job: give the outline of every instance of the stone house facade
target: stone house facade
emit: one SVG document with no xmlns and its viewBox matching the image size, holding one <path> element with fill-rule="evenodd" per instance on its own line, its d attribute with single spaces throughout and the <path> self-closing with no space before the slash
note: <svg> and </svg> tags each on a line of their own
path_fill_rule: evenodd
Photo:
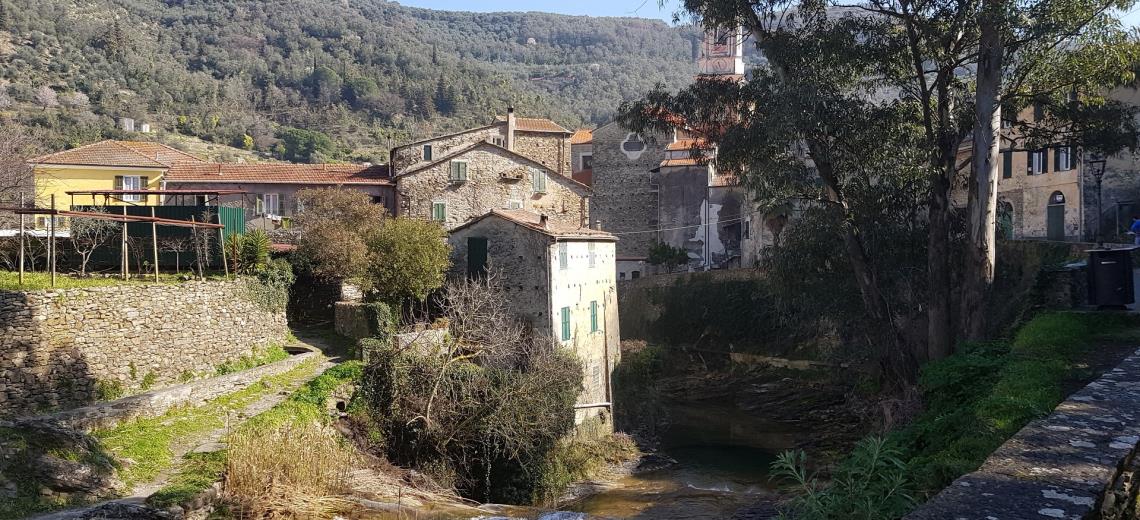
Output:
<svg viewBox="0 0 1140 520">
<path fill-rule="evenodd" d="M 515 210 L 493 210 L 453 230 L 448 240 L 452 247 L 453 276 L 473 276 L 490 269 L 498 274 L 498 280 L 509 293 L 513 311 L 530 323 L 536 336 L 551 338 L 554 344 L 570 350 L 582 360 L 584 371 L 583 389 L 576 407 L 576 422 L 580 423 L 588 418 L 600 417 L 611 427 L 612 397 L 610 380 L 614 368 L 620 359 L 620 341 L 616 287 L 616 237 L 603 231 L 558 223 L 535 213 Z"/>
<path fill-rule="evenodd" d="M 571 153 L 571 165 L 572 177 L 583 184 L 590 186 L 593 184 L 592 178 L 593 158 L 592 131 L 585 129 L 579 129 L 570 137 Z"/>
<path fill-rule="evenodd" d="M 1134 216 L 1140 216 L 1140 179 L 1137 174 L 1140 169 L 1140 152 L 1124 151 L 1107 158 L 1101 186 L 1101 215 L 1099 221 L 1099 231 L 1105 241 L 1131 243 L 1132 236 L 1126 234 Z M 1098 231 L 1096 182 L 1092 172 L 1086 167 L 1082 170 L 1081 183 L 1081 192 L 1088 208 L 1084 213 L 1084 227 L 1088 241 L 1095 241 Z M 1129 87 L 1120 87 L 1109 94 L 1110 98 L 1132 106 L 1140 106 L 1140 89 Z"/>
<path fill-rule="evenodd" d="M 527 118 L 518 118 L 511 107 L 506 117 L 496 118 L 493 124 L 413 142 L 393 148 L 390 152 L 390 163 L 396 175 L 415 169 L 479 142 L 486 142 L 509 150 L 534 161 L 563 176 L 571 176 L 571 147 L 569 139 L 572 133 L 566 129 L 547 119 Z"/>
<path fill-rule="evenodd" d="M 554 222 L 577 227 L 588 225 L 591 189 L 535 160 L 492 143 L 478 141 L 407 169 L 395 178 L 397 215 L 431 219 L 441 222 L 448 230 L 495 209 L 513 209 L 545 214 Z"/>
<path fill-rule="evenodd" d="M 672 133 L 644 137 L 623 128 L 614 121 L 593 130 L 592 142 L 593 180 L 594 194 L 591 205 L 591 220 L 601 223 L 602 229 L 621 234 L 622 239 L 617 246 L 618 254 L 624 257 L 645 257 L 658 239 L 656 231 L 660 226 L 658 211 L 659 191 L 653 172 L 665 158 L 665 147 L 674 140 Z"/>
</svg>

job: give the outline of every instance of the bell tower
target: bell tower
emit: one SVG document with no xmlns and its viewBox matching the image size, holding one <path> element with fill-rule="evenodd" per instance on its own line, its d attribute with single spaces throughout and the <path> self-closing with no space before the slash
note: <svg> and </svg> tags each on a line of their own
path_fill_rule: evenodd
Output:
<svg viewBox="0 0 1140 520">
<path fill-rule="evenodd" d="M 743 30 L 740 26 L 733 28 L 718 28 L 706 31 L 702 38 L 698 59 L 699 75 L 718 76 L 744 76 L 743 47 Z"/>
</svg>

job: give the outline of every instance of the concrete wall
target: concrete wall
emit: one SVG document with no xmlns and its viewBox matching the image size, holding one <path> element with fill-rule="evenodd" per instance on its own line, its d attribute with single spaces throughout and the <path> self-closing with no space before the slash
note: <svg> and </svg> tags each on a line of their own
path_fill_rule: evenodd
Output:
<svg viewBox="0 0 1140 520">
<path fill-rule="evenodd" d="M 586 144 L 576 144 L 571 146 L 571 172 L 576 173 L 582 170 L 582 159 L 583 155 L 588 155 L 592 154 L 593 146 L 591 142 Z"/>
<path fill-rule="evenodd" d="M 1131 216 L 1140 214 L 1140 179 L 1136 176 L 1140 168 L 1140 152 L 1126 151 L 1107 158 L 1101 193 L 1102 207 L 1101 231 L 1106 241 L 1131 242 L 1130 237 L 1124 234 L 1131 223 Z M 1095 181 L 1090 171 L 1083 171 L 1084 197 L 1086 201 L 1085 222 L 1085 240 L 1095 241 L 1097 229 Z M 1110 98 L 1135 106 L 1140 106 L 1140 90 L 1133 88 L 1118 88 L 1110 94 Z"/>
<path fill-rule="evenodd" d="M 149 373 L 155 387 L 173 384 L 185 373 L 213 373 L 218 365 L 251 353 L 251 349 L 282 342 L 288 332 L 284 312 L 269 312 L 250 298 L 245 279 L 225 282 L 189 282 L 181 284 L 130 285 L 81 289 L 22 292 L 0 292 L 0 415 L 10 415 L 51 408 L 85 404 L 95 400 L 97 382 L 117 382 L 127 389 L 140 389 Z"/>
<path fill-rule="evenodd" d="M 645 149 L 640 152 L 623 151 L 622 145 L 632 134 L 615 123 L 610 123 L 595 130 L 593 134 L 593 156 L 594 160 L 593 179 L 592 220 L 600 220 L 604 230 L 616 233 L 627 233 L 637 231 L 642 233 L 622 235 L 617 247 L 618 254 L 622 256 L 646 256 L 651 246 L 660 239 L 657 233 L 644 231 L 657 229 L 659 225 L 658 208 L 659 204 L 658 193 L 651 171 L 659 166 L 665 155 L 665 146 L 672 141 L 671 135 L 660 135 L 644 139 Z"/>
<path fill-rule="evenodd" d="M 472 217 L 482 215 L 492 209 L 507 209 L 509 200 L 515 197 L 522 202 L 522 209 L 548 215 L 551 220 L 578 226 L 589 213 L 588 200 L 583 213 L 583 204 L 590 195 L 590 189 L 547 168 L 546 193 L 534 193 L 529 169 L 543 167 L 492 146 L 484 146 L 468 151 L 454 159 L 467 161 L 467 182 L 450 182 L 450 161 L 445 161 L 423 170 L 400 177 L 398 183 L 399 215 L 417 218 L 431 218 L 433 201 L 442 201 L 447 203 L 447 217 L 443 225 L 449 229 L 464 223 Z M 504 179 L 504 175 L 517 176 L 517 180 Z"/>
</svg>

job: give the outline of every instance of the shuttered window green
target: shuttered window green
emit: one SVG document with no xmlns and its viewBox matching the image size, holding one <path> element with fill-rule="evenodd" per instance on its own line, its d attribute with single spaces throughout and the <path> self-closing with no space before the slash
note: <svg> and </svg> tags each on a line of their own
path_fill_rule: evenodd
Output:
<svg viewBox="0 0 1140 520">
<path fill-rule="evenodd" d="M 599 329 L 598 324 L 598 308 L 597 301 L 591 301 L 590 306 L 590 314 L 591 332 L 598 332 Z"/>
<path fill-rule="evenodd" d="M 561 341 L 569 341 L 571 335 L 570 312 L 570 307 L 562 307 L 561 312 Z"/>
</svg>

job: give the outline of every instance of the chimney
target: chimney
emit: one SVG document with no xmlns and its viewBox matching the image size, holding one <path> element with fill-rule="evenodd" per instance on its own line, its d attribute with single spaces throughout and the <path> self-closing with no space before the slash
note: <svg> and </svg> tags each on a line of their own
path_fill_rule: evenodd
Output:
<svg viewBox="0 0 1140 520">
<path fill-rule="evenodd" d="M 514 146 L 516 126 L 516 118 L 513 105 L 508 107 L 507 112 L 507 127 L 505 143 L 508 150 L 514 150 Z"/>
<path fill-rule="evenodd" d="M 541 216 L 540 214 L 540 219 L 539 224 L 542 229 L 548 229 L 548 217 L 546 214 L 542 214 Z"/>
<path fill-rule="evenodd" d="M 602 230 L 602 221 L 600 220 L 595 220 L 594 223 L 594 229 L 599 231 Z"/>
</svg>

